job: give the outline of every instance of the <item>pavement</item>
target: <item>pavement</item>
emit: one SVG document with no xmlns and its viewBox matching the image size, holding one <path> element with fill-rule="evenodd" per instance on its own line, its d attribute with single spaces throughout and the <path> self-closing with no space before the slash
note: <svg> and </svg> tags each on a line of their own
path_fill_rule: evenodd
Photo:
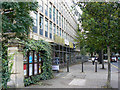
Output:
<svg viewBox="0 0 120 90">
<path fill-rule="evenodd" d="M 92 62 L 85 62 L 83 66 L 84 70 L 84 72 L 82 72 L 81 67 L 82 69 L 82 65 L 80 64 L 72 65 L 70 66 L 70 70 L 68 73 L 67 70 L 68 69 L 64 68 L 60 69 L 60 73 L 54 72 L 54 78 L 49 80 L 42 80 L 36 84 L 35 85 L 31 85 L 24 88 L 102 88 L 106 85 L 108 72 L 107 67 L 107 63 L 105 63 L 105 69 L 101 69 L 102 65 L 101 64 L 97 64 L 97 72 L 95 72 L 95 65 L 92 65 Z M 115 64 L 112 64 L 111 67 L 111 84 L 112 88 L 118 88 L 118 68 L 115 67 L 118 67 L 113 65 Z"/>
</svg>

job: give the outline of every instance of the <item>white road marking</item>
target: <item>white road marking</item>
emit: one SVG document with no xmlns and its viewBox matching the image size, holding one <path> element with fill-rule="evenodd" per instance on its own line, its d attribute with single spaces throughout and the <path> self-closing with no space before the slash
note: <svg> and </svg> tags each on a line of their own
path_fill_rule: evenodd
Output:
<svg viewBox="0 0 120 90">
<path fill-rule="evenodd" d="M 86 82 L 86 80 L 84 79 L 73 79 L 69 84 L 69 85 L 73 85 L 84 86 Z"/>
</svg>

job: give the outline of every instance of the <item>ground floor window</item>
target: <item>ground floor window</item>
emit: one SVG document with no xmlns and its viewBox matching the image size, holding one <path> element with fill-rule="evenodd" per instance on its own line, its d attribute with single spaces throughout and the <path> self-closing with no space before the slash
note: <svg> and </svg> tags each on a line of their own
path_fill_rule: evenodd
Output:
<svg viewBox="0 0 120 90">
<path fill-rule="evenodd" d="M 34 51 L 31 51 L 27 52 L 27 53 L 24 57 L 24 76 L 26 77 L 33 76 L 39 74 L 43 73 L 42 72 L 42 63 L 43 63 L 40 52 L 38 52 L 38 53 Z"/>
</svg>

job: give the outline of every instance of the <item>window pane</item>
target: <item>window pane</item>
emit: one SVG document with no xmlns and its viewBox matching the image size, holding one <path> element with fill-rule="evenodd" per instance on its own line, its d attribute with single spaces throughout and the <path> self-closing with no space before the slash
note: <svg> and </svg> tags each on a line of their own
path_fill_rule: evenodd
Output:
<svg viewBox="0 0 120 90">
<path fill-rule="evenodd" d="M 31 51 L 29 54 L 29 63 L 32 63 L 33 62 L 33 58 L 32 60 L 33 56 L 33 53 Z"/>
<path fill-rule="evenodd" d="M 49 3 L 50 7 L 49 8 L 49 16 L 51 20 L 52 18 L 52 5 L 53 4 Z"/>
<path fill-rule="evenodd" d="M 57 9 L 56 16 L 56 21 L 58 25 L 58 11 Z"/>
<path fill-rule="evenodd" d="M 39 63 L 39 73 L 41 73 L 41 63 Z"/>
<path fill-rule="evenodd" d="M 35 63 L 34 66 L 34 73 L 36 76 L 37 72 L 37 63 Z"/>
<path fill-rule="evenodd" d="M 32 74 L 33 68 L 32 69 L 33 65 L 31 64 L 29 64 L 29 76 L 33 75 Z"/>
<path fill-rule="evenodd" d="M 37 19 L 38 21 L 37 15 L 38 17 L 37 12 L 33 12 L 35 13 L 32 13 L 33 21 L 33 32 L 37 33 Z"/>
<path fill-rule="evenodd" d="M 60 30 L 60 37 L 61 35 L 61 28 Z"/>
<path fill-rule="evenodd" d="M 37 53 L 35 51 L 34 56 L 34 62 L 37 62 Z"/>
<path fill-rule="evenodd" d="M 50 39 L 52 39 L 52 22 L 50 22 Z"/>
<path fill-rule="evenodd" d="M 40 15 L 40 23 L 39 21 L 40 29 L 40 35 L 43 35 L 44 24 L 43 21 L 43 17 L 44 16 Z"/>
<path fill-rule="evenodd" d="M 24 63 L 24 76 L 27 76 L 27 69 L 28 71 L 27 67 L 28 68 L 26 63 L 25 65 Z"/>
<path fill-rule="evenodd" d="M 45 15 L 48 16 L 48 5 L 45 4 Z"/>
<path fill-rule="evenodd" d="M 41 0 L 39 0 L 38 5 L 39 5 L 39 9 L 42 13 L 43 11 L 43 1 Z"/>
<path fill-rule="evenodd" d="M 53 20 L 55 23 L 55 7 L 53 7 Z"/>
<path fill-rule="evenodd" d="M 49 20 L 45 19 L 45 37 L 48 37 L 48 21 Z"/>
</svg>

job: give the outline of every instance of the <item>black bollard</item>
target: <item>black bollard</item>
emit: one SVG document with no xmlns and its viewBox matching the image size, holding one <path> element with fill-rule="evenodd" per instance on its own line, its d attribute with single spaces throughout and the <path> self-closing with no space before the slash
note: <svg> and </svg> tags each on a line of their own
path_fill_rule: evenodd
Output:
<svg viewBox="0 0 120 90">
<path fill-rule="evenodd" d="M 83 71 L 83 61 L 82 63 L 82 73 Z"/>
<path fill-rule="evenodd" d="M 67 72 L 69 72 L 69 60 L 67 60 Z"/>
<path fill-rule="evenodd" d="M 95 72 L 97 72 L 97 62 L 95 62 Z"/>
</svg>

